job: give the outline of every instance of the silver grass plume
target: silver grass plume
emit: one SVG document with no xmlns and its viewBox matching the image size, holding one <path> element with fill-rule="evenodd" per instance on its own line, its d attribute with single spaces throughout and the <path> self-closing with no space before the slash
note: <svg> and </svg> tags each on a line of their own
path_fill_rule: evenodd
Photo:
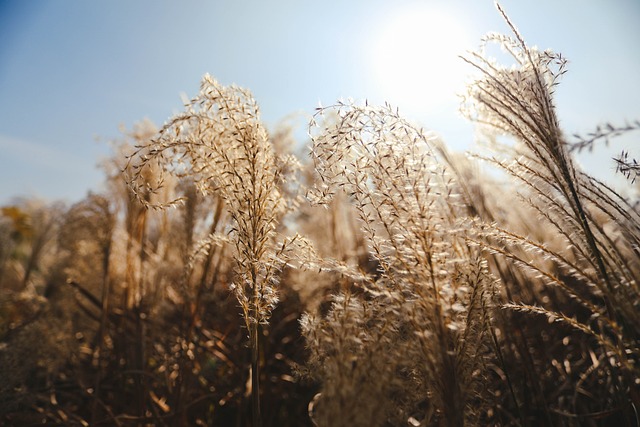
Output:
<svg viewBox="0 0 640 427">
<path fill-rule="evenodd" d="M 317 376 L 324 382 L 314 417 L 318 425 L 378 425 L 385 422 L 406 423 L 409 419 L 460 425 L 474 417 L 467 403 L 476 398 L 476 383 L 481 376 L 480 361 L 485 350 L 483 344 L 487 312 L 489 277 L 478 251 L 465 243 L 465 220 L 456 185 L 435 153 L 433 138 L 405 120 L 391 107 L 358 106 L 352 103 L 339 103 L 332 107 L 319 109 L 310 127 L 313 144 L 312 155 L 320 182 L 310 197 L 317 203 L 328 203 L 336 192 L 344 192 L 354 206 L 371 256 L 379 267 L 374 276 L 358 283 L 365 294 L 359 296 L 347 290 L 336 296 L 329 312 L 323 319 L 309 314 L 303 322 Z M 328 117 L 322 124 L 318 123 L 324 114 Z"/>
<path fill-rule="evenodd" d="M 211 236 L 205 246 L 210 248 L 211 242 L 228 241 L 235 248 L 236 276 L 231 287 L 240 305 L 249 335 L 252 352 L 252 384 L 254 423 L 260 424 L 260 412 L 257 400 L 259 385 L 258 363 L 260 324 L 266 323 L 277 302 L 277 287 L 280 271 L 286 263 L 286 255 L 296 237 L 278 242 L 277 227 L 288 207 L 287 202 L 279 187 L 288 180 L 284 173 L 296 170 L 292 157 L 278 158 L 266 130 L 260 120 L 259 109 L 250 92 L 235 86 L 222 86 L 208 74 L 202 80 L 199 94 L 185 106 L 185 111 L 173 117 L 161 130 L 151 144 L 140 147 L 132 158 L 141 158 L 140 162 L 127 168 L 134 171 L 127 179 L 136 194 L 156 193 L 163 185 L 166 174 L 178 178 L 189 177 L 203 195 L 219 195 L 232 222 L 227 236 Z M 140 201 L 151 207 L 162 208 L 176 205 L 181 199 L 152 204 L 145 198 Z M 145 180 L 145 171 L 151 168 L 162 171 L 154 181 Z"/>
<path fill-rule="evenodd" d="M 490 34 L 484 38 L 480 51 L 471 53 L 463 59 L 479 71 L 479 77 L 469 85 L 462 109 L 468 118 L 495 132 L 513 137 L 516 144 L 506 158 L 484 157 L 490 162 L 498 166 L 523 186 L 518 196 L 548 229 L 544 234 L 545 243 L 497 224 L 490 224 L 476 228 L 479 236 L 476 241 L 491 253 L 508 261 L 529 275 L 532 283 L 541 282 L 546 286 L 558 288 L 592 315 L 588 318 L 579 320 L 547 308 L 523 303 L 510 303 L 505 307 L 535 314 L 545 314 L 550 318 L 595 337 L 604 349 L 603 357 L 612 358 L 614 367 L 620 370 L 627 387 L 638 387 L 640 348 L 638 344 L 640 325 L 640 264 L 638 256 L 640 244 L 640 217 L 636 209 L 613 189 L 577 168 L 570 154 L 572 146 L 567 141 L 559 125 L 553 95 L 561 77 L 565 74 L 567 61 L 562 55 L 548 50 L 544 51 L 528 46 L 502 8 L 497 6 L 513 35 Z M 515 65 L 507 67 L 488 57 L 484 47 L 495 43 L 515 61 Z M 611 134 L 619 131 L 611 127 Z"/>
</svg>

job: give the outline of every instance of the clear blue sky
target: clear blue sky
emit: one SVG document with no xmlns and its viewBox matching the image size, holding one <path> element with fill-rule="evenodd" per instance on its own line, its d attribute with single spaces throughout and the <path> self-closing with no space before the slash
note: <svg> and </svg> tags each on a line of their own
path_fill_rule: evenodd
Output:
<svg viewBox="0 0 640 427">
<path fill-rule="evenodd" d="M 420 1 L 356 0 L 349 1 L 265 0 L 187 0 L 179 1 L 139 0 L 42 0 L 36 1 L 0 0 L 0 205 L 9 202 L 13 196 L 37 196 L 49 199 L 80 200 L 89 189 L 99 190 L 103 174 L 95 167 L 101 157 L 110 154 L 106 141 L 119 137 L 121 124 L 128 128 L 145 117 L 160 125 L 182 107 L 181 94 L 195 96 L 201 76 L 208 72 L 225 84 L 236 83 L 252 90 L 261 107 L 263 117 L 270 129 L 291 113 L 300 113 L 296 122 L 302 125 L 318 103 L 330 104 L 340 97 L 373 102 L 389 101 L 413 120 L 440 133 L 454 150 L 470 149 L 474 131 L 457 113 L 458 102 L 449 86 L 462 90 L 459 73 L 446 56 L 475 48 L 481 35 L 489 31 L 508 31 L 490 0 L 424 0 Z M 502 4 L 530 44 L 561 51 L 570 61 L 569 72 L 558 92 L 557 103 L 566 132 L 587 132 L 603 121 L 618 123 L 640 117 L 640 0 L 502 0 Z M 399 48 L 403 55 L 426 59 L 395 66 L 390 46 L 404 43 L 408 37 L 422 37 L 421 43 Z M 439 31 L 404 33 L 414 22 L 425 22 Z M 587 167 L 613 168 L 607 159 L 586 160 Z M 423 66 L 439 72 L 417 82 Z M 630 152 L 638 155 L 637 134 Z M 414 68 L 420 73 L 406 74 L 406 68 Z M 442 12 L 455 21 L 442 20 Z"/>
</svg>

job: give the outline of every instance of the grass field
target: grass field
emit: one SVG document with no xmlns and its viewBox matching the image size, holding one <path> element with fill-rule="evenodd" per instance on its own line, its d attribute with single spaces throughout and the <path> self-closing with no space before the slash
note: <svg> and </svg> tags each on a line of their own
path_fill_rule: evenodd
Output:
<svg viewBox="0 0 640 427">
<path fill-rule="evenodd" d="M 291 129 L 267 130 L 249 90 L 220 84 L 208 74 L 202 79 L 200 92 L 161 128 L 145 120 L 124 135 L 103 167 L 107 189 L 70 206 L 23 200 L 2 208 L 0 225 L 0 419 L 3 425 L 135 426 L 408 426 L 512 425 L 517 426 L 637 426 L 640 422 L 640 214 L 636 182 L 638 162 L 626 152 L 613 162 L 628 181 L 628 188 L 613 189 L 576 166 L 574 154 L 610 137 L 639 129 L 640 123 L 601 126 L 587 137 L 568 138 L 560 128 L 553 93 L 566 71 L 563 55 L 529 47 L 501 9 L 511 33 L 487 35 L 480 50 L 463 58 L 476 75 L 465 93 L 461 111 L 483 131 L 478 154 L 450 153 L 443 141 L 403 118 L 394 107 L 344 102 L 317 109 L 309 126 L 309 143 L 294 140 Z M 483 47 L 498 44 L 516 65 L 506 67 L 488 57 Z"/>
</svg>

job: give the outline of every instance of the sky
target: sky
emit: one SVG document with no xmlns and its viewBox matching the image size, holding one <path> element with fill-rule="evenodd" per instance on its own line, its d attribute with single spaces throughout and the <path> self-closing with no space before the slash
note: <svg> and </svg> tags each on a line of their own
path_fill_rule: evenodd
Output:
<svg viewBox="0 0 640 427">
<path fill-rule="evenodd" d="M 182 109 L 184 97 L 196 96 L 202 74 L 209 73 L 225 85 L 234 83 L 250 89 L 259 104 L 265 125 L 273 130 L 285 120 L 294 125 L 301 144 L 305 142 L 306 124 L 317 105 L 330 105 L 339 99 L 353 98 L 356 102 L 391 103 L 407 118 L 441 135 L 453 151 L 473 150 L 474 127 L 458 114 L 458 97 L 472 71 L 457 56 L 477 47 L 481 36 L 490 31 L 509 32 L 491 0 L 323 0 L 184 0 L 180 1 L 140 0 L 0 0 L 0 205 L 8 204 L 17 196 L 76 202 L 90 191 L 100 191 L 104 175 L 97 165 L 102 158 L 113 155 L 109 142 L 121 138 L 123 130 L 146 118 L 160 125 Z M 569 59 L 569 70 L 557 92 L 556 104 L 565 133 L 587 133 L 601 123 L 640 119 L 640 0 L 501 0 L 501 4 L 530 45 L 557 50 Z M 584 167 L 592 173 L 609 173 L 615 168 L 607 150 L 580 159 Z M 633 155 L 638 155 L 638 134 L 611 149 L 618 152 L 624 147 Z"/>
</svg>

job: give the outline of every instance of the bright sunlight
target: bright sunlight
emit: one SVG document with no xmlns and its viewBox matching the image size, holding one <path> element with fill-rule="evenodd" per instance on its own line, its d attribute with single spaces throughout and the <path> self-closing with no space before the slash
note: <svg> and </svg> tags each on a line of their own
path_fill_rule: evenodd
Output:
<svg viewBox="0 0 640 427">
<path fill-rule="evenodd" d="M 385 18 L 377 37 L 373 42 L 370 54 L 374 83 L 384 98 L 406 112 L 421 114 L 432 113 L 443 107 L 450 108 L 456 101 L 455 95 L 464 85 L 467 70 L 458 56 L 474 46 L 461 21 L 446 11 L 437 8 L 424 6 L 407 8 Z"/>
</svg>

